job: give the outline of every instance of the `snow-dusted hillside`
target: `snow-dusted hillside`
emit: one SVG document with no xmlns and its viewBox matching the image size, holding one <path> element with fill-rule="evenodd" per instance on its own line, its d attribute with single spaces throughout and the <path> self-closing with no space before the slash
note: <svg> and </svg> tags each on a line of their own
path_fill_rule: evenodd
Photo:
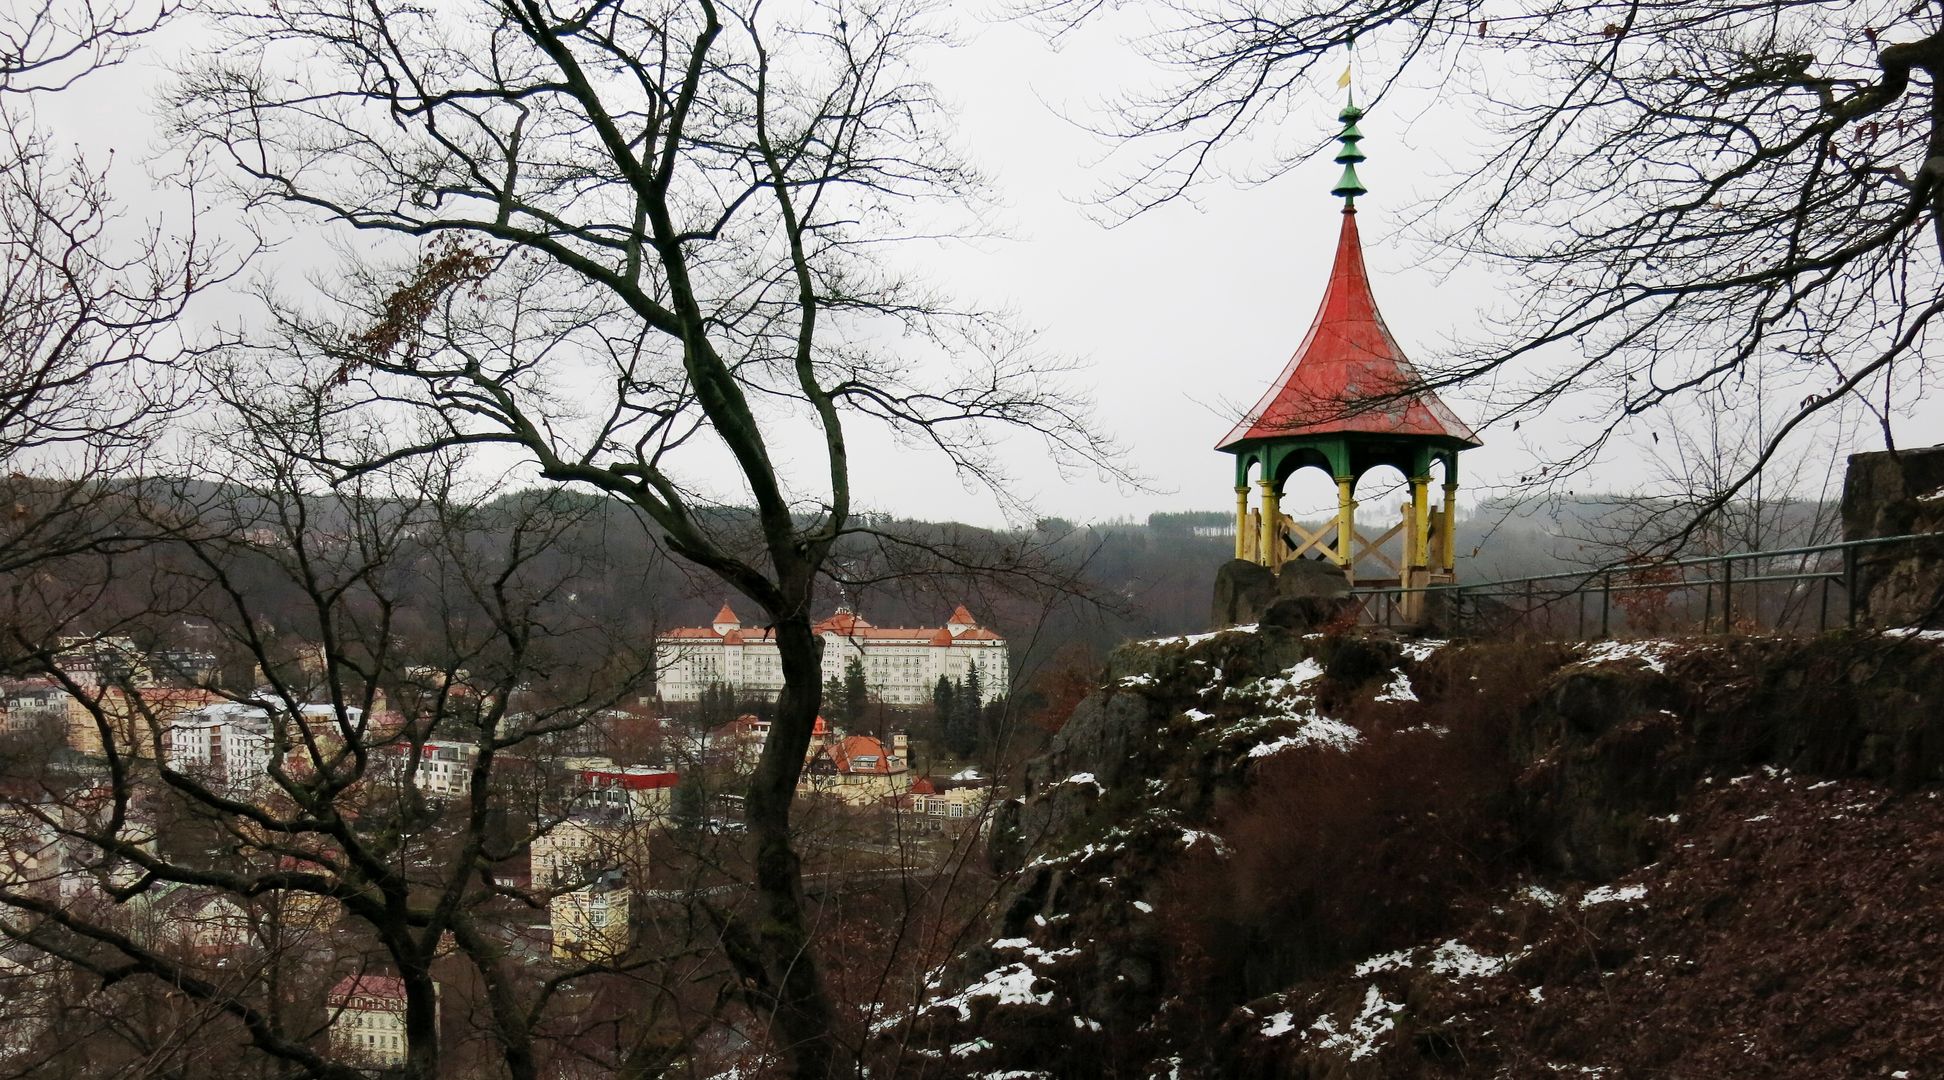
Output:
<svg viewBox="0 0 1944 1080">
<path fill-rule="evenodd" d="M 915 1011 L 882 1020 L 883 1068 L 929 1077 L 1361 1077 L 1606 1075 L 1923 1076 L 1937 1059 L 1944 1002 L 1934 979 L 1944 942 L 1944 643 L 1913 637 L 1624 643 L 1587 646 L 1473 645 L 1300 635 L 1265 627 L 1130 644 L 1117 653 L 1098 691 L 1080 705 L 995 828 L 994 859 L 1014 876 L 988 933 L 935 975 L 933 995 Z"/>
</svg>

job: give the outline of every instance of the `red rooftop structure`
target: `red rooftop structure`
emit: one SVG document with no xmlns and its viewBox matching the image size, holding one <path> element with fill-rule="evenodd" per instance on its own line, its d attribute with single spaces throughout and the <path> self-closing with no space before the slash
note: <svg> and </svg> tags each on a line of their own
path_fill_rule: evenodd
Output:
<svg viewBox="0 0 1944 1080">
<path fill-rule="evenodd" d="M 1322 302 L 1305 338 L 1270 388 L 1216 446 L 1236 457 L 1236 557 L 1278 570 L 1288 562 L 1312 554 L 1335 562 L 1355 585 L 1400 585 L 1408 590 L 1453 579 L 1457 454 L 1482 442 L 1431 390 L 1386 326 L 1374 298 L 1362 253 L 1354 198 L 1366 192 L 1354 168 L 1363 158 L 1357 124 L 1363 113 L 1352 103 L 1343 110 L 1342 149 L 1336 159 L 1346 167 L 1334 193 L 1346 198 L 1335 260 Z M 1405 475 L 1410 491 L 1399 525 L 1371 538 L 1356 531 L 1355 485 L 1365 473 L 1382 466 L 1393 466 Z M 1335 526 L 1307 529 L 1281 512 L 1280 497 L 1290 476 L 1307 466 L 1328 470 L 1339 488 Z M 1445 500 L 1435 511 L 1427 503 L 1434 468 L 1442 474 Z M 1401 533 L 1401 560 L 1393 560 L 1384 545 Z M 1260 507 L 1250 508 L 1251 480 L 1260 493 Z"/>
</svg>

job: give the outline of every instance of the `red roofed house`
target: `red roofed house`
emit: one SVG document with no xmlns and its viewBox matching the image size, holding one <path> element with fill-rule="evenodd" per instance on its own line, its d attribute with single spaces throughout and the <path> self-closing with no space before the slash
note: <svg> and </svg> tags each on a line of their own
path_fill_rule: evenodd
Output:
<svg viewBox="0 0 1944 1080">
<path fill-rule="evenodd" d="M 922 777 L 912 783 L 900 805 L 914 815 L 917 828 L 933 832 L 954 831 L 975 824 L 983 828 L 989 820 L 984 814 L 994 795 L 992 787 L 981 783 L 957 783 Z"/>
<path fill-rule="evenodd" d="M 854 805 L 865 805 L 901 795 L 909 789 L 911 781 L 907 747 L 904 734 L 899 733 L 889 747 L 875 737 L 854 734 L 820 744 L 803 770 L 798 789 L 800 793 L 832 795 Z"/>
<path fill-rule="evenodd" d="M 942 627 L 878 627 L 845 606 L 812 628 L 824 638 L 823 676 L 840 679 L 852 657 L 862 660 L 870 692 L 879 700 L 894 706 L 928 703 L 938 678 L 963 679 L 970 668 L 978 670 L 982 697 L 986 702 L 1004 693 L 1010 677 L 1005 639 L 978 623 L 961 604 Z M 709 626 L 674 628 L 657 638 L 660 695 L 664 701 L 695 701 L 711 684 L 725 684 L 746 695 L 773 697 L 783 686 L 780 659 L 769 629 L 744 626 L 726 602 Z"/>
<path fill-rule="evenodd" d="M 403 1065 L 407 1059 L 407 995 L 403 980 L 392 976 L 365 974 L 344 977 L 328 993 L 329 1041 L 333 1054 L 347 1060 L 382 1066 Z"/>
<path fill-rule="evenodd" d="M 1378 311 L 1362 255 L 1353 198 L 1365 192 L 1354 168 L 1363 158 L 1356 123 L 1364 114 L 1352 103 L 1343 110 L 1342 150 L 1336 160 L 1347 167 L 1333 193 L 1346 198 L 1335 261 L 1321 304 L 1306 337 L 1269 389 L 1216 446 L 1236 457 L 1236 557 L 1275 569 L 1313 552 L 1337 564 L 1355 584 L 1417 586 L 1451 580 L 1455 553 L 1452 541 L 1460 451 L 1481 445 L 1479 438 L 1431 390 L 1393 337 Z M 1362 537 L 1355 528 L 1355 485 L 1368 471 L 1384 466 L 1395 467 L 1408 482 L 1409 497 L 1403 508 L 1401 564 L 1383 551 L 1384 537 Z M 1339 489 L 1336 523 L 1310 531 L 1280 512 L 1280 496 L 1291 474 L 1309 466 L 1329 471 Z M 1427 501 L 1434 468 L 1441 473 L 1445 503 L 1434 511 Z M 1251 477 L 1260 493 L 1260 506 L 1250 508 Z"/>
</svg>

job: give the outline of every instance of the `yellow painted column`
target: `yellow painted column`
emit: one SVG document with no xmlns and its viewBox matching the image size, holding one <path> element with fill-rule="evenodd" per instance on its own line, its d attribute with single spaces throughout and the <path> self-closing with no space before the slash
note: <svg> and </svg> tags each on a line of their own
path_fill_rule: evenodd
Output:
<svg viewBox="0 0 1944 1080">
<path fill-rule="evenodd" d="M 1353 498 L 1353 479 L 1340 477 L 1337 482 L 1339 496 L 1336 545 L 1338 565 L 1349 571 L 1354 557 L 1354 515 L 1356 504 Z"/>
<path fill-rule="evenodd" d="M 1445 484 L 1442 529 L 1444 535 L 1443 568 L 1446 573 L 1452 573 L 1455 568 L 1455 504 L 1458 487 L 1455 483 Z"/>
<path fill-rule="evenodd" d="M 1246 485 L 1235 487 L 1236 501 L 1235 546 L 1235 559 L 1245 559 L 1247 550 L 1248 506 L 1248 489 Z"/>
<path fill-rule="evenodd" d="M 1410 479 L 1412 521 L 1406 531 L 1412 535 L 1407 565 L 1413 567 L 1428 566 L 1429 515 L 1428 500 L 1428 477 L 1418 477 Z"/>
<path fill-rule="evenodd" d="M 1260 564 L 1275 569 L 1280 565 L 1280 519 L 1279 498 L 1270 481 L 1266 479 L 1258 483 L 1261 489 L 1261 517 L 1262 525 L 1260 555 Z"/>
</svg>

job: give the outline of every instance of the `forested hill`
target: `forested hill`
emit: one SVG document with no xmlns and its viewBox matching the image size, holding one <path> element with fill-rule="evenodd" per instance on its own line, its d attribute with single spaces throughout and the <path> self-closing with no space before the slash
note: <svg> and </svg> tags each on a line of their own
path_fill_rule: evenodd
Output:
<svg viewBox="0 0 1944 1080">
<path fill-rule="evenodd" d="M 860 519 L 875 533 L 909 538 L 911 545 L 893 545 L 863 534 L 846 540 L 833 564 L 847 582 L 827 582 L 820 603 L 829 610 L 846 601 L 879 626 L 937 625 L 960 603 L 1014 643 L 1016 658 L 1078 652 L 1093 664 L 1126 639 L 1204 630 L 1215 572 L 1234 550 L 1229 513 L 1156 513 L 1087 524 L 1050 517 L 1013 531 L 874 515 Z M 616 630 L 647 636 L 660 627 L 704 624 L 726 599 L 752 624 L 761 613 L 713 579 L 662 548 L 650 523 L 617 499 L 555 491 L 546 496 L 572 521 L 556 548 L 538 556 L 576 579 L 575 602 Z M 1555 499 L 1533 507 L 1491 501 L 1460 514 L 1458 532 L 1459 579 L 1480 581 L 1574 569 L 1624 557 L 1687 519 L 1684 504 L 1605 495 Z M 1736 506 L 1688 544 L 1688 550 L 1747 550 L 1832 539 L 1835 515 L 1830 504 L 1796 502 Z M 201 518 L 248 524 L 263 505 L 242 489 L 207 483 L 147 484 L 144 499 L 166 501 Z M 329 497 L 319 495 L 306 527 L 326 541 L 344 518 Z M 714 512 L 711 526 L 727 535 L 748 527 L 746 512 L 722 508 Z M 502 494 L 481 509 L 508 512 L 541 496 L 535 489 Z M 1364 505 L 1372 525 L 1383 499 L 1373 495 Z"/>
</svg>

